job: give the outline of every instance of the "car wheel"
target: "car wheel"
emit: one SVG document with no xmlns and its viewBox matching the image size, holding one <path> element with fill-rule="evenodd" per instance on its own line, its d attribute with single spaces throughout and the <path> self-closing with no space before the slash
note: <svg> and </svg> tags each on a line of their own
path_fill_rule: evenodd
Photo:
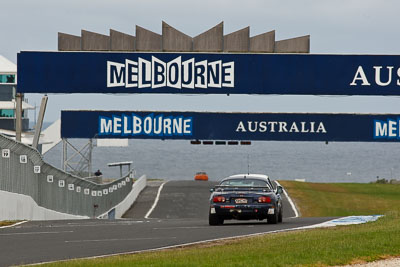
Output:
<svg viewBox="0 0 400 267">
<path fill-rule="evenodd" d="M 281 206 L 280 211 L 278 217 L 278 222 L 282 222 L 283 220 L 283 210 Z"/>
<path fill-rule="evenodd" d="M 278 222 L 278 213 L 276 210 L 275 212 L 272 216 L 271 214 L 267 219 L 267 222 L 270 224 L 277 224 Z"/>
<path fill-rule="evenodd" d="M 217 214 L 209 214 L 209 225 L 218 225 L 223 224 L 224 220 L 220 218 Z"/>
</svg>

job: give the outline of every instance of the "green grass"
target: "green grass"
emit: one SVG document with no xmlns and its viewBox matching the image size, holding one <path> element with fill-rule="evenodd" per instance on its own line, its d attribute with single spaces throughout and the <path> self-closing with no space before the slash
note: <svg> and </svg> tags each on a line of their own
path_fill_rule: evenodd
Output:
<svg viewBox="0 0 400 267">
<path fill-rule="evenodd" d="M 273 234 L 231 241 L 220 242 L 214 245 L 210 244 L 164 251 L 112 257 L 90 260 L 76 260 L 46 265 L 45 266 L 203 266 L 319 266 L 347 264 L 353 262 L 368 261 L 400 255 L 400 185 L 354 184 L 319 184 L 288 182 L 282 182 L 293 197 L 305 216 L 336 216 L 370 214 L 383 214 L 387 215 L 377 221 L 361 225 L 345 226 L 326 229 L 319 229 Z"/>
<path fill-rule="evenodd" d="M 324 183 L 307 183 L 287 181 L 281 181 L 282 184 L 296 202 L 302 216 L 304 217 L 327 216 L 369 215 L 372 214 L 382 214 L 396 209 L 396 207 L 400 207 L 400 185 L 386 184 L 373 184 L 339 183 L 332 184 Z"/>
</svg>

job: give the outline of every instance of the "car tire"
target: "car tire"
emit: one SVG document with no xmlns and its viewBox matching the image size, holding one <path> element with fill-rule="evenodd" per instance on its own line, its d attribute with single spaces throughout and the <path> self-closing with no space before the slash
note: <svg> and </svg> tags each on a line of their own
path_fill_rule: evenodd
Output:
<svg viewBox="0 0 400 267">
<path fill-rule="evenodd" d="M 209 214 L 209 225 L 219 225 L 223 224 L 224 220 L 220 218 L 217 214 Z"/>
<path fill-rule="evenodd" d="M 279 216 L 277 211 L 275 209 L 275 213 L 272 215 L 268 216 L 267 221 L 270 224 L 277 224 L 278 222 Z"/>
<path fill-rule="evenodd" d="M 278 222 L 280 222 L 280 224 L 283 220 L 283 210 L 281 206 L 280 211 L 278 217 Z"/>
</svg>

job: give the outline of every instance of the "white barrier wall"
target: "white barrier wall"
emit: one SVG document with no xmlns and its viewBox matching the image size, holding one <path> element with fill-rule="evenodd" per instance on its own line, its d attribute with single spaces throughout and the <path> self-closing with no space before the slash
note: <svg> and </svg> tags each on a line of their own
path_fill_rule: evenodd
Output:
<svg viewBox="0 0 400 267">
<path fill-rule="evenodd" d="M 79 216 L 68 214 L 58 212 L 51 210 L 38 206 L 36 202 L 29 196 L 0 190 L 0 221 L 5 220 L 51 220 L 74 219 L 87 219 L 90 217 L 84 216 Z"/>
<path fill-rule="evenodd" d="M 0 221 L 5 220 L 54 220 L 77 219 L 90 219 L 86 216 L 80 216 L 63 213 L 58 212 L 38 206 L 36 202 L 29 196 L 0 190 Z M 121 218 L 124 213 L 130 208 L 140 193 L 147 185 L 147 180 L 146 176 L 141 176 L 133 185 L 131 191 L 123 201 L 113 208 L 115 211 L 115 219 Z M 106 213 L 98 218 L 107 218 L 107 213 Z"/>
<path fill-rule="evenodd" d="M 62 213 L 89 217 L 94 218 L 118 205 L 132 190 L 132 185 L 134 182 L 130 177 L 133 170 L 131 170 L 122 177 L 106 184 L 98 184 L 86 179 L 71 174 L 58 169 L 43 161 L 42 155 L 35 149 L 31 147 L 15 141 L 1 134 L 0 135 L 0 190 L 23 195 L 29 196 L 41 207 Z M 2 203 L 0 198 L 0 205 L 7 205 Z M 2 209 L 8 209 L 6 206 Z"/>
<path fill-rule="evenodd" d="M 143 175 L 133 184 L 131 192 L 128 194 L 126 198 L 113 208 L 109 210 L 115 209 L 115 219 L 119 219 L 122 218 L 123 214 L 130 208 L 137 198 L 141 192 L 147 185 L 147 179 L 145 175 Z M 108 218 L 108 212 L 101 215 L 97 218 Z"/>
</svg>

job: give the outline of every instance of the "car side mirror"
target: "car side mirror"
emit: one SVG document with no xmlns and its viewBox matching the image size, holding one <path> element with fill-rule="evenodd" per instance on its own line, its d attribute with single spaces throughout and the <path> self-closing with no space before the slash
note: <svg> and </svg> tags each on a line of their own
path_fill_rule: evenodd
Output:
<svg viewBox="0 0 400 267">
<path fill-rule="evenodd" d="M 211 188 L 210 191 L 211 193 L 214 192 L 214 188 Z"/>
<path fill-rule="evenodd" d="M 281 186 L 277 186 L 277 192 L 278 194 L 282 194 L 283 192 L 283 187 Z"/>
</svg>

